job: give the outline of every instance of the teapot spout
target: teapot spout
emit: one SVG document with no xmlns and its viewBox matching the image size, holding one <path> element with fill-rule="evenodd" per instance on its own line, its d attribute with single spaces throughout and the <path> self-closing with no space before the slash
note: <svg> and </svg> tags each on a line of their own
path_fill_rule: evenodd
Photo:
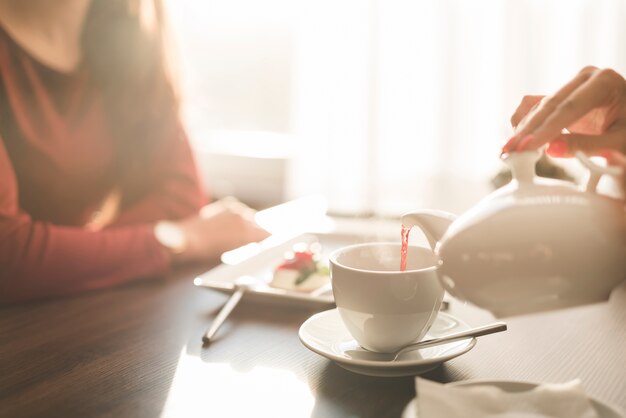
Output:
<svg viewBox="0 0 626 418">
<path fill-rule="evenodd" d="M 443 236 L 451 223 L 456 219 L 456 215 L 444 211 L 436 210 L 427 210 L 426 209 L 407 213 L 401 216 L 403 226 L 411 228 L 411 227 L 418 226 L 424 233 L 431 247 L 434 251 L 437 243 Z"/>
</svg>

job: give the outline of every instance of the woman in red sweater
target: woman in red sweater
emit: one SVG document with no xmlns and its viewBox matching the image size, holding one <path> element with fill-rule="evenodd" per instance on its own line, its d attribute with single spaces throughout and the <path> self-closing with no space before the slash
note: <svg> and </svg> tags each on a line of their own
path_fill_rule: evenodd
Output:
<svg viewBox="0 0 626 418">
<path fill-rule="evenodd" d="M 177 116 L 177 101 L 166 70 L 162 45 L 162 10 L 157 0 L 0 0 L 0 302 L 6 303 L 74 293 L 164 275 L 173 265 L 215 258 L 224 251 L 267 236 L 253 221 L 251 209 L 235 201 L 220 201 L 206 207 L 188 142 Z"/>
</svg>

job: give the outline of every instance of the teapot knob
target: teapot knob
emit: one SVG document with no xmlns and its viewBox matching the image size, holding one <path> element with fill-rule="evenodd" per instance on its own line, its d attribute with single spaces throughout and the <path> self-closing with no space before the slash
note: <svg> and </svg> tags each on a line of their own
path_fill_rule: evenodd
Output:
<svg viewBox="0 0 626 418">
<path fill-rule="evenodd" d="M 512 172 L 512 177 L 521 184 L 526 183 L 532 183 L 535 176 L 535 166 L 541 155 L 541 150 L 530 150 L 528 151 L 517 152 L 511 153 L 507 153 L 502 156 L 503 161 L 508 165 Z"/>
</svg>

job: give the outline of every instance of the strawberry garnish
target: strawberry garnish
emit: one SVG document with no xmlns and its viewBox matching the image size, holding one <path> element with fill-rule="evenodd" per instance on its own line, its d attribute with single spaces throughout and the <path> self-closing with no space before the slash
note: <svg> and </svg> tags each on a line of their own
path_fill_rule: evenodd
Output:
<svg viewBox="0 0 626 418">
<path fill-rule="evenodd" d="M 316 268 L 316 263 L 314 259 L 314 254 L 310 251 L 297 251 L 291 253 L 285 257 L 285 261 L 276 268 L 279 270 L 284 269 L 304 271 L 315 270 Z"/>
</svg>

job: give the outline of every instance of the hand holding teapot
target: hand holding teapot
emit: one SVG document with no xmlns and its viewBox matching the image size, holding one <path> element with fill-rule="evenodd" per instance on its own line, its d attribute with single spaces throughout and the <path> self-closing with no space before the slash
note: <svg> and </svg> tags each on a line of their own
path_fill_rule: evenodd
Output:
<svg viewBox="0 0 626 418">
<path fill-rule="evenodd" d="M 502 148 L 502 153 L 509 153 L 537 149 L 547 144 L 546 153 L 553 157 L 572 157 L 580 150 L 586 154 L 606 157 L 609 164 L 623 167 L 622 188 L 626 193 L 626 105 L 626 80 L 618 73 L 611 69 L 600 69 L 588 65 L 552 96 L 529 95 L 524 97 L 511 118 L 511 123 L 516 132 Z"/>
</svg>

